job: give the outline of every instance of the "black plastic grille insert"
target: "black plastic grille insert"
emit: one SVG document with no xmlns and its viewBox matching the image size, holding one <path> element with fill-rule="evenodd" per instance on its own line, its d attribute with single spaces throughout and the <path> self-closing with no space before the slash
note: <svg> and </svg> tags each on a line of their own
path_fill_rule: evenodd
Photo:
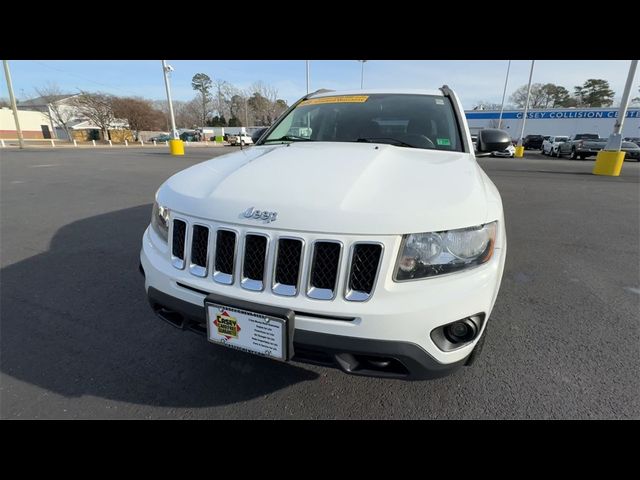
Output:
<svg viewBox="0 0 640 480">
<path fill-rule="evenodd" d="M 264 276 L 265 260 L 267 241 L 266 237 L 259 235 L 246 235 L 243 268 L 243 277 L 255 280 L 262 281 Z"/>
<path fill-rule="evenodd" d="M 191 253 L 191 263 L 199 266 L 206 267 L 207 262 L 208 244 L 209 228 L 199 225 L 194 225 L 193 230 L 193 235 Z"/>
<path fill-rule="evenodd" d="M 317 242 L 314 248 L 314 252 L 312 264 L 312 270 L 310 280 L 310 286 L 323 289 L 335 290 L 335 288 L 339 265 L 341 245 L 334 242 Z"/>
<path fill-rule="evenodd" d="M 302 243 L 300 240 L 290 239 L 280 239 L 278 245 L 277 261 L 275 275 L 275 282 L 284 285 L 297 285 L 298 281 L 301 261 Z"/>
<path fill-rule="evenodd" d="M 186 233 L 186 224 L 184 221 L 175 219 L 173 225 L 172 251 L 173 256 L 180 259 L 184 260 L 185 235 Z"/>
<path fill-rule="evenodd" d="M 357 244 L 354 248 L 351 267 L 351 272 L 349 280 L 349 289 L 357 291 L 371 293 L 373 288 L 380 260 L 382 249 L 381 245 L 369 244 Z"/>
<path fill-rule="evenodd" d="M 231 275 L 233 274 L 236 234 L 233 232 L 225 230 L 218 230 L 216 240 L 215 270 L 219 272 Z"/>
</svg>

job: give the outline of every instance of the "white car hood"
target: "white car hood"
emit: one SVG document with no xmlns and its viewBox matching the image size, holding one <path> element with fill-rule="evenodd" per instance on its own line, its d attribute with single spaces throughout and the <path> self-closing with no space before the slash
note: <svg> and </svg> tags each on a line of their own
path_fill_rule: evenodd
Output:
<svg viewBox="0 0 640 480">
<path fill-rule="evenodd" d="M 486 217 L 489 209 L 485 184 L 486 178 L 471 155 L 465 153 L 405 148 L 381 144 L 318 142 L 298 142 L 287 145 L 257 146 L 209 160 L 178 173 L 165 182 L 158 192 L 157 201 L 179 213 L 208 220 L 286 230 L 332 233 L 373 234 L 398 234 L 468 227 L 496 219 Z M 245 217 L 241 214 L 249 207 L 277 213 L 277 219 L 270 223 Z"/>
</svg>

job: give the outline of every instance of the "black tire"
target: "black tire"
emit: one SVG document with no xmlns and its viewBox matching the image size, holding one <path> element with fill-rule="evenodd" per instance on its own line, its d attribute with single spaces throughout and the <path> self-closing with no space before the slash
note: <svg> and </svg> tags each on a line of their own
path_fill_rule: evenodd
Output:
<svg viewBox="0 0 640 480">
<path fill-rule="evenodd" d="M 582 160 L 585 160 L 586 159 L 586 155 L 582 154 L 580 156 L 579 154 L 579 158 Z"/>
<path fill-rule="evenodd" d="M 571 151 L 570 159 L 575 160 L 579 157 L 578 156 L 574 147 Z M 580 155 L 580 158 L 584 158 L 584 156 L 582 155 Z"/>
</svg>

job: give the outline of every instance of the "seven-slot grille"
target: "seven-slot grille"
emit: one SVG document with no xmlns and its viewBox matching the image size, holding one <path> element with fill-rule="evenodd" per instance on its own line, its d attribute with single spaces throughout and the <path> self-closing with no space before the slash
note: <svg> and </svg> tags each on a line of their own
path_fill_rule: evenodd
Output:
<svg viewBox="0 0 640 480">
<path fill-rule="evenodd" d="M 174 219 L 171 250 L 172 263 L 177 268 L 184 269 L 185 259 L 189 258 L 189 272 L 202 278 L 210 274 L 216 282 L 229 285 L 235 283 L 234 273 L 237 264 L 240 270 L 240 284 L 242 288 L 257 291 L 265 290 L 265 282 L 270 279 L 273 293 L 285 296 L 296 296 L 302 287 L 302 277 L 304 258 L 304 242 L 301 238 L 280 237 L 273 248 L 269 249 L 269 238 L 264 234 L 252 233 L 239 237 L 237 232 L 226 228 L 211 229 L 205 225 L 193 224 L 188 227 L 184 220 Z M 318 240 L 310 244 L 310 267 L 307 272 L 304 286 L 308 297 L 320 300 L 333 300 L 336 296 L 343 253 L 343 243 L 333 240 Z M 381 243 L 355 242 L 352 247 L 349 260 L 345 299 L 352 301 L 365 301 L 372 295 L 381 261 L 383 249 Z M 269 279 L 266 274 L 272 272 Z M 272 264 L 272 271 L 268 268 Z"/>
</svg>

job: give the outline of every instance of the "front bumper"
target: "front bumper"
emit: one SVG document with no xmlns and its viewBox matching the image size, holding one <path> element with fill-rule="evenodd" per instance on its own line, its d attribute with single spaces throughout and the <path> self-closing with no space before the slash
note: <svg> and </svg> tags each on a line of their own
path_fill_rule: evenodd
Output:
<svg viewBox="0 0 640 480">
<path fill-rule="evenodd" d="M 385 252 L 394 252 L 384 256 L 380 276 L 372 298 L 365 302 L 350 302 L 339 296 L 331 301 L 314 300 L 302 294 L 295 297 L 282 297 L 274 295 L 267 289 L 262 292 L 253 292 L 242 289 L 239 285 L 220 285 L 207 278 L 196 277 L 185 270 L 178 270 L 170 264 L 168 246 L 162 244 L 150 228 L 144 233 L 140 260 L 145 276 L 145 287 L 152 305 L 169 307 L 190 320 L 180 328 L 204 331 L 198 324 L 204 325 L 204 302 L 207 295 L 213 293 L 234 300 L 247 301 L 266 306 L 285 308 L 295 312 L 295 330 L 294 341 L 296 356 L 316 356 L 319 364 L 336 363 L 347 372 L 359 374 L 370 374 L 361 362 L 350 362 L 349 356 L 383 356 L 398 360 L 412 378 L 428 378 L 445 375 L 465 362 L 482 336 L 499 290 L 506 253 L 506 238 L 501 220 L 495 252 L 492 259 L 484 265 L 462 272 L 421 280 L 398 283 L 391 278 L 399 243 L 387 246 Z M 451 351 L 442 351 L 431 338 L 431 332 L 439 327 L 480 313 L 484 319 L 479 335 L 471 342 Z M 407 376 L 407 372 L 402 375 L 390 371 L 388 376 Z"/>
</svg>

